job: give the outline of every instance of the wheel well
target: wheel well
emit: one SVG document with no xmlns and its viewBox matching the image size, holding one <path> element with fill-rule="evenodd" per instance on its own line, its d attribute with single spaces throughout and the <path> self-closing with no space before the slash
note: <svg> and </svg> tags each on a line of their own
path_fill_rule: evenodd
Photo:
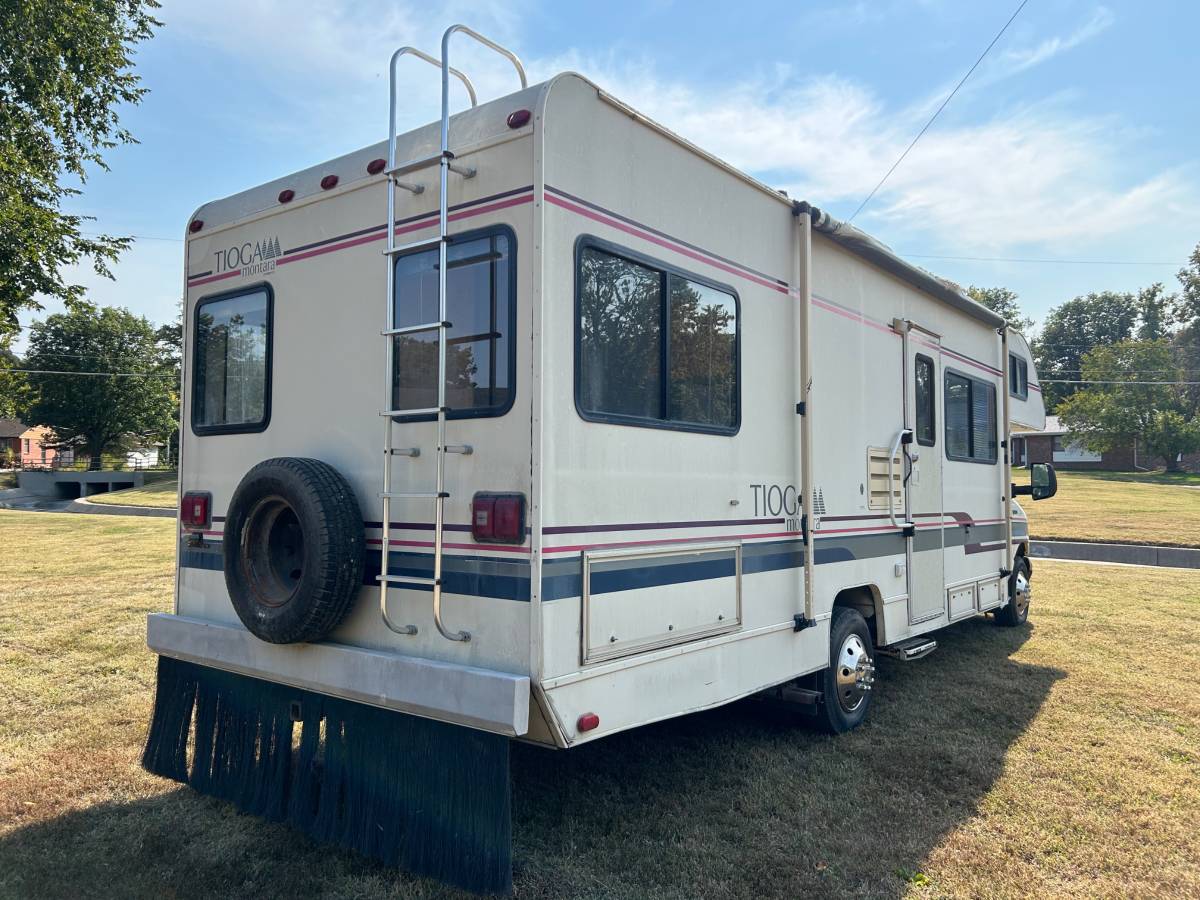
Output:
<svg viewBox="0 0 1200 900">
<path fill-rule="evenodd" d="M 833 606 L 851 608 L 857 610 L 866 621 L 871 633 L 872 640 L 878 642 L 878 618 L 876 614 L 880 606 L 880 594 L 875 585 L 869 584 L 842 589 L 835 597 Z"/>
</svg>

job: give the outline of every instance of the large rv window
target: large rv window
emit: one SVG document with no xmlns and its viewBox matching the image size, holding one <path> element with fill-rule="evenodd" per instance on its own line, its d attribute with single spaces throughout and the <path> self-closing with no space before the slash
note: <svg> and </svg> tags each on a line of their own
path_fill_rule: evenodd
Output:
<svg viewBox="0 0 1200 900">
<path fill-rule="evenodd" d="M 514 395 L 515 365 L 512 336 L 515 324 L 515 270 L 512 232 L 495 230 L 456 237 L 447 249 L 447 321 L 446 400 L 450 418 L 501 415 L 511 407 Z M 431 331 L 395 336 L 393 410 L 428 408 L 437 406 L 438 332 Z M 400 328 L 439 321 L 438 275 L 439 253 L 436 248 L 398 257 L 395 266 L 394 327 Z"/>
<path fill-rule="evenodd" d="M 949 459 L 992 464 L 997 461 L 996 389 L 995 385 L 948 370 L 945 380 L 946 455 Z"/>
<path fill-rule="evenodd" d="M 1026 360 L 1014 354 L 1009 354 L 1009 391 L 1010 395 L 1023 400 L 1028 398 L 1028 364 Z"/>
<path fill-rule="evenodd" d="M 194 330 L 192 420 L 193 431 L 198 434 L 211 434 L 258 431 L 265 429 L 269 418 L 272 301 L 270 287 L 263 285 L 248 290 L 204 299 L 197 304 Z"/>
<path fill-rule="evenodd" d="M 915 432 L 918 443 L 927 446 L 933 446 L 935 442 L 935 403 L 934 364 L 931 358 L 919 353 L 915 358 L 914 374 L 915 388 Z"/>
<path fill-rule="evenodd" d="M 738 389 L 738 308 L 736 296 L 729 291 L 673 271 L 655 262 L 613 252 L 588 244 L 579 253 L 577 284 L 578 297 L 577 406 L 586 418 L 630 424 L 733 434 L 739 426 Z"/>
</svg>

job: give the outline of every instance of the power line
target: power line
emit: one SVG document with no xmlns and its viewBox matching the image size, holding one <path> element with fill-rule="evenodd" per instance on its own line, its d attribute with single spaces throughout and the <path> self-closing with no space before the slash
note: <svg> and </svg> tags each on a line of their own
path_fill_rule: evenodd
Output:
<svg viewBox="0 0 1200 900">
<path fill-rule="evenodd" d="M 127 372 L 86 372 L 55 370 L 48 370 L 13 368 L 11 369 L 0 369 L 0 374 L 11 372 L 27 374 L 34 374 L 80 376 L 123 377 L 145 377 L 150 378 L 155 377 L 176 379 L 178 375 L 171 373 L 149 373 Z"/>
<path fill-rule="evenodd" d="M 1026 5 L 1029 0 L 1023 0 L 1016 9 L 1005 24 L 995 36 L 978 58 L 918 133 L 897 160 L 849 218 L 846 223 L 852 223 L 855 218 L 869 202 L 904 159 L 987 55 Z"/>
<path fill-rule="evenodd" d="M 1076 380 L 1039 378 L 1039 384 L 1087 384 L 1110 385 L 1155 385 L 1188 386 L 1200 385 L 1200 381 L 1127 381 L 1105 380 Z"/>
<path fill-rule="evenodd" d="M 174 237 L 139 235 L 127 235 L 126 237 L 135 240 L 147 240 L 182 243 L 185 239 Z M 79 234 L 88 237 L 112 237 L 100 232 L 94 232 L 84 231 Z"/>
<path fill-rule="evenodd" d="M 1098 265 L 1175 267 L 1181 264 L 1177 262 L 1149 261 L 1077 259 L 1059 258 L 1019 258 L 943 255 L 912 253 L 900 253 L 900 255 L 914 258 L 965 261 L 979 261 L 1013 263 L 1054 264 L 1085 265 Z"/>
</svg>

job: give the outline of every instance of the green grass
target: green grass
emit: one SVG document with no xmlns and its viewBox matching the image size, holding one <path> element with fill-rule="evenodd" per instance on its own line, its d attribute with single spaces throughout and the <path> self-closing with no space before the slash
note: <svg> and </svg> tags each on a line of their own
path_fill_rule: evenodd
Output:
<svg viewBox="0 0 1200 900">
<path fill-rule="evenodd" d="M 1160 473 L 1058 472 L 1059 489 L 1055 497 L 1034 503 L 1027 496 L 1018 498 L 1029 517 L 1031 534 L 1034 538 L 1193 546 L 1200 546 L 1200 489 L 1189 484 L 1200 486 L 1200 475 L 1170 476 Z M 1014 482 L 1029 483 L 1028 470 L 1014 470 Z"/>
<path fill-rule="evenodd" d="M 563 753 L 514 744 L 514 820 L 517 897 L 1057 897 L 1200 896 L 1200 572 L 1038 562 L 1030 627 L 1002 630 L 979 618 L 940 632 L 938 652 L 914 664 L 882 660 L 872 716 L 861 729 L 836 739 L 810 734 L 791 719 L 746 702 L 621 734 Z M 0 752 L 0 897 L 455 897 L 450 890 L 327 848 L 140 771 L 138 759 L 151 704 L 154 659 L 144 646 L 144 614 L 170 608 L 174 524 L 163 520 L 0 511 Z"/>
<path fill-rule="evenodd" d="M 17 481 L 18 481 L 16 472 L 0 472 L 0 490 L 14 488 L 18 486 Z"/>
<path fill-rule="evenodd" d="M 177 503 L 178 482 L 175 473 L 163 473 L 165 477 L 152 479 L 148 474 L 143 488 L 133 488 L 90 496 L 88 502 L 110 505 L 122 505 L 167 508 L 174 508 Z"/>
</svg>

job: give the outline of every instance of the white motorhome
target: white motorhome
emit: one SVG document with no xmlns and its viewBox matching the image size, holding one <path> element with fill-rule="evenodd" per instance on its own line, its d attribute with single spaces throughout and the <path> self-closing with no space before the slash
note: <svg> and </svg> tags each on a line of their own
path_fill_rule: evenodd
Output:
<svg viewBox="0 0 1200 900">
<path fill-rule="evenodd" d="M 769 690 L 806 704 L 834 732 L 856 726 L 868 709 L 877 653 L 916 659 L 936 647 L 932 632 L 984 612 L 1007 626 L 1025 622 L 1030 596 L 1027 520 L 1012 496 L 1008 433 L 1044 426 L 1042 396 L 1028 344 L 995 314 L 861 232 L 734 169 L 572 72 L 528 88 L 517 58 L 520 91 L 449 114 L 449 67 L 442 67 L 443 120 L 395 137 L 396 65 L 414 54 L 406 48 L 393 57 L 389 140 L 198 208 L 187 228 L 184 380 L 178 573 L 174 614 L 149 617 L 149 647 L 188 666 L 198 722 L 204 712 L 204 672 L 306 697 L 331 698 L 558 749 Z M 332 734 L 295 700 L 287 707 L 308 741 Z M 189 721 L 162 711 L 154 728 L 187 738 Z M 173 762 L 149 767 L 197 783 L 177 745 Z M 1053 469 L 1037 470 L 1034 497 L 1053 494 Z M 262 722 L 249 753 L 265 759 L 268 729 Z M 220 776 L 205 742 L 208 780 Z"/>
</svg>

